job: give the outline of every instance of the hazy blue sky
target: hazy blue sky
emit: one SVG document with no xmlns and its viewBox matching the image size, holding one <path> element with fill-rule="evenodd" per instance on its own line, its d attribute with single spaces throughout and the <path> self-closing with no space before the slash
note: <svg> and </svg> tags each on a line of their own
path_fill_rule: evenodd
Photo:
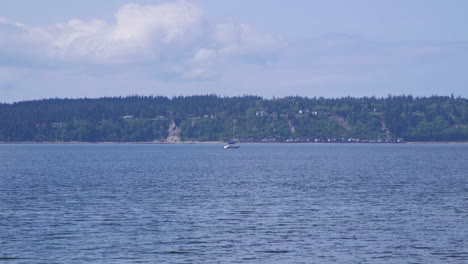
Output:
<svg viewBox="0 0 468 264">
<path fill-rule="evenodd" d="M 0 2 L 0 101 L 6 102 L 53 97 L 85 97 L 115 96 L 135 94 L 166 96 L 214 93 L 222 95 L 256 94 L 268 97 L 294 95 L 335 97 L 348 96 L 385 96 L 389 94 L 437 95 L 454 95 L 468 96 L 468 1 L 460 0 L 352 0 L 329 0 L 325 1 L 303 0 L 199 0 L 175 1 L 143 0 L 138 1 L 112 0 L 101 1 L 89 0 L 72 1 L 54 0 L 6 0 Z"/>
</svg>

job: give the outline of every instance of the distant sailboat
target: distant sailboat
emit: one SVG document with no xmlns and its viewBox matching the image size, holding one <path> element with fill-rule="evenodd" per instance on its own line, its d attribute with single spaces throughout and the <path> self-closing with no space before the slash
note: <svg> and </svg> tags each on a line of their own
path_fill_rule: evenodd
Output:
<svg viewBox="0 0 468 264">
<path fill-rule="evenodd" d="M 237 137 L 236 136 L 236 124 L 237 120 L 235 118 L 233 121 L 233 141 L 229 141 L 225 146 L 224 144 L 224 149 L 237 149 L 241 147 L 238 144 L 237 146 L 235 141 Z"/>
<path fill-rule="evenodd" d="M 227 142 L 229 143 L 225 145 L 224 148 L 225 149 L 236 149 L 240 148 L 240 146 L 235 144 L 235 142 Z"/>
</svg>

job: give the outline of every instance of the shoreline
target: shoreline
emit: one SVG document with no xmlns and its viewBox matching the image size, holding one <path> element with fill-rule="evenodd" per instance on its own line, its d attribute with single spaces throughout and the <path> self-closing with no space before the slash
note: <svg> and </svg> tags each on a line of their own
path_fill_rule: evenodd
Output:
<svg viewBox="0 0 468 264">
<path fill-rule="evenodd" d="M 191 141 L 169 142 L 160 142 L 148 141 L 126 142 L 92 142 L 70 141 L 65 142 L 57 141 L 38 141 L 40 142 L 32 141 L 14 141 L 10 142 L 6 141 L 0 141 L 0 144 L 58 144 L 68 145 L 83 144 L 89 144 L 106 145 L 117 144 L 115 145 L 128 144 L 147 144 L 162 145 L 185 144 L 221 144 L 226 143 L 223 141 Z"/>
<path fill-rule="evenodd" d="M 38 142 L 34 141 L 0 141 L 0 145 L 17 144 L 44 144 L 67 145 L 89 144 L 104 145 L 138 144 L 159 145 L 179 145 L 202 144 L 226 144 L 226 141 L 189 141 L 167 142 L 142 141 L 134 142 L 91 142 L 71 141 L 67 142 L 53 141 L 42 141 Z M 239 144 L 334 144 L 361 145 L 365 144 L 380 145 L 385 145 L 392 144 L 390 145 L 411 144 L 468 144 L 468 141 L 409 141 L 411 142 L 389 143 L 340 143 L 336 142 L 332 143 L 328 142 L 300 142 L 296 143 L 278 142 L 239 142 Z"/>
</svg>

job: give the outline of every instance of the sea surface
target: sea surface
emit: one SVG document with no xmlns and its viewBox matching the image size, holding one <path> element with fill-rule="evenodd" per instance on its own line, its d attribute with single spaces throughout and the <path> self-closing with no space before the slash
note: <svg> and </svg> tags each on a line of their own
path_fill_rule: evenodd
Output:
<svg viewBox="0 0 468 264">
<path fill-rule="evenodd" d="M 66 145 L 53 144 L 0 145 L 0 263 L 71 263 L 348 263 L 468 263 L 468 144 L 243 144 L 239 150 L 225 150 L 220 144 L 190 145 L 89 144 Z"/>
</svg>

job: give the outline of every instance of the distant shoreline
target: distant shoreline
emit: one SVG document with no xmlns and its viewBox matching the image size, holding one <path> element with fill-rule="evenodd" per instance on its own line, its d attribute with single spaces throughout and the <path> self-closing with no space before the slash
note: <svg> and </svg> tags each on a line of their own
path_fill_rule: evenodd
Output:
<svg viewBox="0 0 468 264">
<path fill-rule="evenodd" d="M 34 141 L 0 141 L 0 144 L 6 145 L 9 144 L 50 144 L 65 145 L 86 144 L 109 145 L 132 144 L 165 145 L 178 145 L 201 144 L 225 144 L 225 141 L 190 141 L 168 142 L 141 141 L 135 142 L 90 142 L 70 141 L 66 142 L 52 141 L 42 141 L 38 142 Z M 363 143 L 350 143 L 328 142 L 300 142 L 296 143 L 278 142 L 238 142 L 241 144 L 318 144 L 334 144 L 358 145 L 367 144 L 379 145 L 398 144 L 396 145 L 403 144 L 468 144 L 468 141 L 463 141 L 459 142 L 453 141 L 414 141 L 410 142 L 404 142 L 398 143 L 394 142 L 388 143 L 380 143 L 376 142 L 370 143 L 369 142 Z"/>
<path fill-rule="evenodd" d="M 170 142 L 160 142 L 148 141 L 126 142 L 92 142 L 70 141 L 65 142 L 57 141 L 38 141 L 40 142 L 32 141 L 11 141 L 13 142 L 5 141 L 0 141 L 0 144 L 71 144 L 69 145 L 78 144 L 104 144 L 102 145 L 109 144 L 144 144 L 166 145 L 177 144 L 222 144 L 226 142 L 222 141 L 190 141 Z"/>
</svg>

